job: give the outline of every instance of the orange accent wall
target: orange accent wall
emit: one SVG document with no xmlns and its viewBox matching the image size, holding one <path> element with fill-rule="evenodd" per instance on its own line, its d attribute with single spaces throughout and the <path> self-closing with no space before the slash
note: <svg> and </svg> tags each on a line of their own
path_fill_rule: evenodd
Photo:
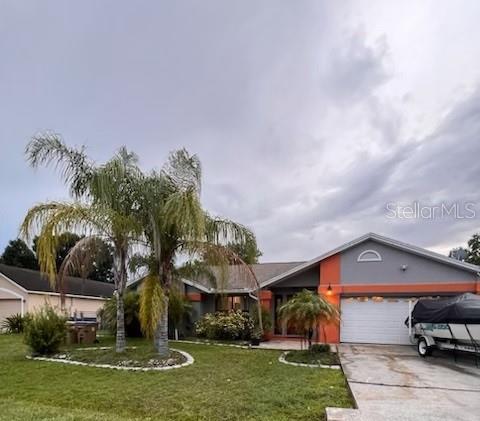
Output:
<svg viewBox="0 0 480 421">
<path fill-rule="evenodd" d="M 409 294 L 424 293 L 428 294 L 445 293 L 453 293 L 476 292 L 478 285 L 474 282 L 439 282 L 437 283 L 411 284 L 385 284 L 339 285 L 334 288 L 334 291 L 337 290 L 339 294 L 354 294 L 358 293 L 365 294 L 375 294 L 390 293 Z M 321 288 L 323 293 L 326 289 L 325 288 Z"/>
<path fill-rule="evenodd" d="M 262 307 L 267 310 L 271 310 L 273 305 L 273 299 L 272 301 L 273 294 L 271 291 L 267 290 L 261 290 L 260 293 L 260 302 Z"/>
<path fill-rule="evenodd" d="M 187 293 L 186 295 L 189 300 L 189 301 L 194 302 L 201 302 L 202 300 L 202 294 L 200 293 L 189 292 L 191 293 Z"/>
<path fill-rule="evenodd" d="M 341 257 L 339 253 L 334 255 L 327 258 L 320 263 L 320 285 L 325 285 L 327 288 L 329 283 L 333 285 L 334 284 L 339 284 L 341 279 L 340 268 L 340 259 Z"/>
<path fill-rule="evenodd" d="M 340 272 L 340 254 L 335 254 L 320 262 L 320 269 L 318 293 L 323 296 L 331 303 L 339 307 L 340 303 L 339 286 L 341 273 Z M 332 323 L 328 324 L 321 324 L 318 329 L 317 336 L 321 342 L 332 343 L 339 343 L 340 337 L 340 327 L 339 323 Z M 329 284 L 332 289 L 332 293 L 328 296 L 327 291 Z"/>
<path fill-rule="evenodd" d="M 272 291 L 268 290 L 261 290 L 260 293 L 260 299 L 271 299 L 273 295 Z"/>
</svg>

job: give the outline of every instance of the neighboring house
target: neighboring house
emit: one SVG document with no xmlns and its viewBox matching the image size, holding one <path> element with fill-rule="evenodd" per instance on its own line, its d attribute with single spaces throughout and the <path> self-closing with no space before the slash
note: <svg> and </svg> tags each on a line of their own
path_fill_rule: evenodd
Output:
<svg viewBox="0 0 480 421">
<path fill-rule="evenodd" d="M 309 261 L 301 263 L 270 263 L 251 265 L 261 286 L 260 298 L 262 306 L 270 310 L 274 324 L 274 335 L 281 337 L 295 336 L 296 332 L 278 320 L 277 311 L 293 294 L 305 288 L 319 293 L 340 307 L 342 320 L 340 325 L 321 326 L 315 337 L 332 343 L 347 342 L 391 344 L 409 344 L 408 330 L 404 323 L 411 305 L 420 297 L 450 296 L 466 292 L 480 293 L 480 283 L 478 274 L 480 267 L 463 262 L 414 246 L 375 234 L 369 233 Z M 184 280 L 186 294 L 194 306 L 193 320 L 206 313 L 218 310 L 232 309 L 251 310 L 255 302 L 254 284 L 241 269 L 230 266 L 227 283 L 221 288 L 214 288 L 206 281 Z"/>
<path fill-rule="evenodd" d="M 47 303 L 57 308 L 61 308 L 60 294 L 53 289 L 46 278 L 37 271 L 9 266 L 0 264 L 0 324 L 7 317 L 14 314 L 24 314 L 35 311 Z M 114 288 L 112 284 L 74 277 L 67 277 L 65 281 L 65 302 L 64 309 L 69 316 L 84 314 L 93 315 L 101 308 L 106 300 L 113 295 Z"/>
</svg>

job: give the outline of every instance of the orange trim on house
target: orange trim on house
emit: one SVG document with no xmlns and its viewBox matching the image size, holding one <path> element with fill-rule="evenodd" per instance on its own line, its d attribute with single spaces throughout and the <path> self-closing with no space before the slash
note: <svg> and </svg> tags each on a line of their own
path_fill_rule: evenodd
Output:
<svg viewBox="0 0 480 421">
<path fill-rule="evenodd" d="M 265 300 L 272 299 L 273 294 L 272 291 L 268 290 L 261 290 L 260 293 L 260 298 L 261 300 Z"/>
<path fill-rule="evenodd" d="M 339 285 L 341 277 L 341 269 L 340 261 L 341 257 L 340 252 L 327 258 L 320 262 L 320 271 L 318 293 L 324 296 L 327 301 L 339 307 L 340 303 L 340 298 L 339 293 L 335 287 Z M 331 323 L 327 324 L 321 323 L 319 327 L 318 326 L 317 336 L 322 342 L 331 343 L 339 343 L 340 339 L 340 327 L 339 323 Z M 327 294 L 328 288 L 329 284 L 332 290 L 330 294 Z"/>
<path fill-rule="evenodd" d="M 328 284 L 339 284 L 341 279 L 340 266 L 341 268 L 340 261 L 341 258 L 340 253 L 338 253 L 327 258 L 320 262 L 320 279 L 319 284 L 328 287 Z"/>
<path fill-rule="evenodd" d="M 202 294 L 200 293 L 190 292 L 186 294 L 186 295 L 189 301 L 194 302 L 201 302 L 202 300 Z"/>
<path fill-rule="evenodd" d="M 451 293 L 476 292 L 478 289 L 478 283 L 472 282 L 439 282 L 437 283 L 411 284 L 363 284 L 331 285 L 333 294 L 331 295 L 348 294 L 370 294 L 393 293 L 413 293 Z M 319 288 L 319 293 L 326 294 L 328 286 L 321 285 Z"/>
<path fill-rule="evenodd" d="M 272 291 L 268 290 L 261 290 L 260 293 L 260 302 L 262 307 L 266 310 L 272 310 L 273 302 L 273 295 Z"/>
</svg>

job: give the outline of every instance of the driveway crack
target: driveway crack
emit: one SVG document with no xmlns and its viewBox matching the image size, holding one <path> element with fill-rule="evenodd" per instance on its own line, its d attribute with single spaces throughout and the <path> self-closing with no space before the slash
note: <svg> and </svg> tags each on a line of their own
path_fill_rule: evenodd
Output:
<svg viewBox="0 0 480 421">
<path fill-rule="evenodd" d="M 430 386 L 418 386 L 412 385 L 392 384 L 377 382 L 372 382 L 348 379 L 348 383 L 359 384 L 363 384 L 368 385 L 379 386 L 394 387 L 412 389 L 420 389 L 437 390 L 452 391 L 465 392 L 469 392 L 480 393 L 480 389 L 475 389 L 453 388 L 442 387 Z"/>
</svg>

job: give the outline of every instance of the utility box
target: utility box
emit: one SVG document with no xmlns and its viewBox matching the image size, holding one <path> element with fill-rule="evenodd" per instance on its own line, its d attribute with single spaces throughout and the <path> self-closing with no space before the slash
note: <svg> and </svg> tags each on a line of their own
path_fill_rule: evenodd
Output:
<svg viewBox="0 0 480 421">
<path fill-rule="evenodd" d="M 94 322 L 76 321 L 68 321 L 68 326 L 67 343 L 72 344 L 83 344 L 90 345 L 96 343 L 96 334 L 98 326 L 98 323 Z"/>
</svg>

